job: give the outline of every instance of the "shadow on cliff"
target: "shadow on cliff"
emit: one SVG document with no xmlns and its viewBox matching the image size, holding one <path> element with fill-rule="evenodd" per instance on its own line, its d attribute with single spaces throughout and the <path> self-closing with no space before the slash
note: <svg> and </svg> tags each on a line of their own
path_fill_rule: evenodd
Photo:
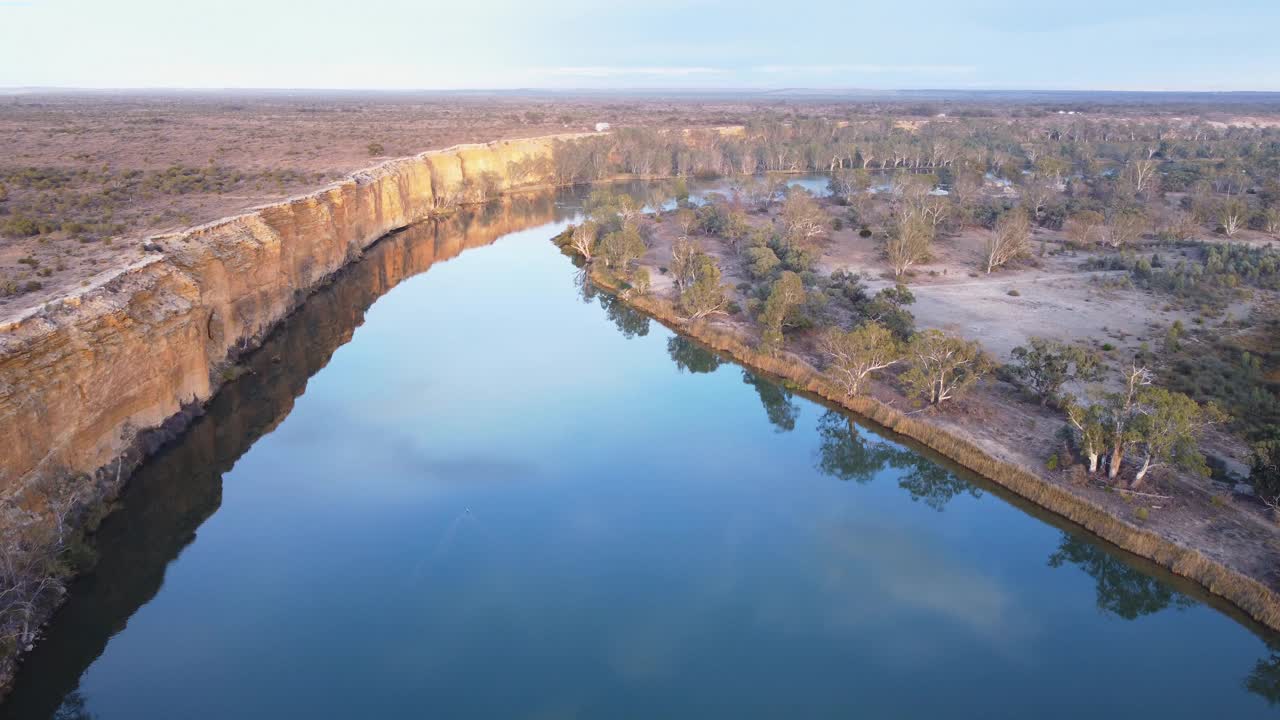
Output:
<svg viewBox="0 0 1280 720">
<path fill-rule="evenodd" d="M 105 520 L 92 540 L 100 555 L 94 569 L 73 583 L 68 600 L 55 615 L 35 649 L 26 656 L 16 676 L 11 695 L 0 709 L 0 719 L 51 717 L 84 702 L 78 688 L 81 676 L 103 651 L 111 638 L 125 628 L 132 614 L 160 591 L 168 565 L 196 536 L 197 528 L 221 506 L 223 476 L 253 444 L 284 420 L 312 376 L 324 367 L 336 350 L 350 340 L 373 302 L 403 281 L 468 249 L 487 245 L 506 234 L 556 220 L 561 207 L 552 194 L 517 194 L 437 220 L 424 222 L 386 236 L 311 297 L 267 338 L 261 347 L 241 359 L 239 377 L 225 385 L 187 429 L 165 443 L 133 473 L 119 499 L 118 509 Z"/>
</svg>

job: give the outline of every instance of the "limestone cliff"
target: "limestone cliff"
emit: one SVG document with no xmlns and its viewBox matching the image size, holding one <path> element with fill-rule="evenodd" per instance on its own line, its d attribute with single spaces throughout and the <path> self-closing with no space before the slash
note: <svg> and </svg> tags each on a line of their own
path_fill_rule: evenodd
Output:
<svg viewBox="0 0 1280 720">
<path fill-rule="evenodd" d="M 109 274 L 73 295 L 0 322 L 0 498 L 13 497 L 37 476 L 103 470 L 135 443 L 140 431 L 158 426 L 188 407 L 208 400 L 221 382 L 226 367 L 239 353 L 254 346 L 307 295 L 383 235 L 430 216 L 438 207 L 482 186 L 486 192 L 549 184 L 551 163 L 527 162 L 550 157 L 556 136 L 456 147 L 392 161 L 356 174 L 322 190 L 160 239 L 161 250 L 140 262 Z"/>
</svg>

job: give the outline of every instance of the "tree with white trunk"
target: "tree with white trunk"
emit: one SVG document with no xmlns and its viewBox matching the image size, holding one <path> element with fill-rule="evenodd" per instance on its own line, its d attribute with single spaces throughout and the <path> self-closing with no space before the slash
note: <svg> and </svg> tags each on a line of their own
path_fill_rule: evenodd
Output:
<svg viewBox="0 0 1280 720">
<path fill-rule="evenodd" d="M 1130 162 L 1126 169 L 1127 175 L 1133 183 L 1136 192 L 1141 193 L 1154 190 L 1158 177 L 1158 161 L 1149 157 L 1138 157 Z"/>
<path fill-rule="evenodd" d="M 1103 236 L 1104 243 L 1113 248 L 1120 249 L 1127 247 L 1136 242 L 1146 232 L 1148 225 L 1148 220 L 1145 214 L 1141 210 L 1133 209 L 1126 209 L 1114 213 L 1106 227 Z"/>
<path fill-rule="evenodd" d="M 689 257 L 688 279 L 679 291 L 678 304 L 688 319 L 699 319 L 715 314 L 723 313 L 728 304 L 728 293 L 722 282 L 721 270 L 713 257 L 695 247 Z"/>
<path fill-rule="evenodd" d="M 1263 228 L 1265 232 L 1274 235 L 1280 235 L 1280 207 L 1268 207 L 1263 210 L 1261 214 Z"/>
<path fill-rule="evenodd" d="M 809 193 L 801 189 L 794 188 L 787 192 L 780 215 L 782 223 L 782 234 L 787 251 L 795 248 L 806 249 L 810 243 L 823 235 L 828 228 L 828 218 Z"/>
<path fill-rule="evenodd" d="M 1138 396 L 1139 412 L 1131 429 L 1134 443 L 1141 455 L 1141 462 L 1130 487 L 1137 487 L 1153 468 L 1175 466 L 1205 475 L 1209 472 L 1198 446 L 1198 436 L 1208 426 L 1225 421 L 1227 417 L 1212 403 L 1202 406 L 1186 395 L 1157 387 L 1146 387 Z"/>
<path fill-rule="evenodd" d="M 1224 233 L 1227 237 L 1233 237 L 1246 225 L 1249 209 L 1247 203 L 1238 198 L 1230 198 L 1220 204 L 1218 216 Z"/>
<path fill-rule="evenodd" d="M 884 241 L 884 253 L 894 272 L 895 277 L 900 277 L 911 267 L 928 259 L 934 236 L 934 229 L 931 222 L 913 208 L 905 206 L 899 209 L 895 224 Z"/>
<path fill-rule="evenodd" d="M 1132 425 L 1141 412 L 1139 397 L 1142 389 L 1151 385 L 1155 377 L 1147 367 L 1135 363 L 1124 373 L 1124 391 L 1117 393 L 1106 393 L 1102 395 L 1103 424 L 1106 430 L 1109 449 L 1108 466 L 1108 478 L 1114 481 L 1118 477 L 1126 453 L 1135 440 L 1132 430 Z"/>
<path fill-rule="evenodd" d="M 977 341 L 968 341 L 933 328 L 916 334 L 907 345 L 906 355 L 910 368 L 902 377 L 903 382 L 915 393 L 921 395 L 932 405 L 938 405 L 957 396 L 977 382 L 991 367 L 990 360 Z"/>
<path fill-rule="evenodd" d="M 1029 252 L 1031 227 L 1029 218 L 1025 210 L 1019 207 L 1004 213 L 997 222 L 995 227 L 988 236 L 985 248 L 986 270 L 987 274 L 1015 259 L 1025 256 Z"/>
<path fill-rule="evenodd" d="M 593 221 L 586 221 L 574 227 L 571 233 L 569 245 L 571 249 L 578 253 L 585 261 L 590 262 L 593 258 L 593 253 L 596 243 L 598 232 L 598 226 Z"/>
<path fill-rule="evenodd" d="M 1085 246 L 1100 242 L 1103 237 L 1105 226 L 1105 218 L 1101 213 L 1090 210 L 1084 210 L 1072 214 L 1067 220 L 1064 228 L 1068 238 L 1075 244 Z"/>
<path fill-rule="evenodd" d="M 832 328 L 822 337 L 821 350 L 828 360 L 827 371 L 848 396 L 857 395 L 864 380 L 872 373 L 890 367 L 903 359 L 903 345 L 891 330 L 876 322 L 867 322 L 848 332 Z"/>
<path fill-rule="evenodd" d="M 1065 404 L 1068 421 L 1075 432 L 1077 446 L 1088 462 L 1088 473 L 1093 474 L 1098 470 L 1099 458 L 1107 449 L 1107 429 L 1104 424 L 1105 418 L 1100 404 L 1085 405 L 1079 404 L 1069 397 Z"/>
</svg>

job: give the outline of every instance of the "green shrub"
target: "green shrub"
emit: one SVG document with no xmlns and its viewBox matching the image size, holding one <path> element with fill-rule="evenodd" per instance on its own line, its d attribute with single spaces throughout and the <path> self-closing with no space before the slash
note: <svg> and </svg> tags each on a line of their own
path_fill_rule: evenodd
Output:
<svg viewBox="0 0 1280 720">
<path fill-rule="evenodd" d="M 40 233 L 40 227 L 36 221 L 28 217 L 21 215 L 15 215 L 0 225 L 0 234 L 12 237 L 28 237 L 36 235 Z"/>
</svg>

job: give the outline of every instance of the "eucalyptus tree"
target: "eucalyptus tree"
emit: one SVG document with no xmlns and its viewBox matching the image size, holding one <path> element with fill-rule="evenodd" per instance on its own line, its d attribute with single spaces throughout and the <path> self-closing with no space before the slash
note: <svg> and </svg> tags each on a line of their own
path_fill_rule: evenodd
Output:
<svg viewBox="0 0 1280 720">
<path fill-rule="evenodd" d="M 934 238 L 934 227 L 928 219 L 913 208 L 904 205 L 897 212 L 893 226 L 884 241 L 883 252 L 894 272 L 895 277 L 900 277 L 911 267 L 928 259 Z"/>
<path fill-rule="evenodd" d="M 695 248 L 689 260 L 689 282 L 679 291 L 678 302 L 681 309 L 689 319 L 699 319 L 714 314 L 723 313 L 728 304 L 728 292 L 722 281 L 721 270 L 713 257 Z"/>
<path fill-rule="evenodd" d="M 987 274 L 1013 260 L 1027 255 L 1029 251 L 1031 226 L 1027 212 L 1018 206 L 1001 215 L 992 231 L 988 233 L 984 251 Z"/>
<path fill-rule="evenodd" d="M 774 352 L 780 349 L 783 343 L 783 329 L 793 311 L 804 303 L 806 295 L 803 283 L 799 275 L 791 271 L 783 271 L 774 282 L 759 317 L 762 328 L 761 346 L 770 352 Z"/>
<path fill-rule="evenodd" d="M 847 332 L 831 327 L 824 335 L 820 345 L 822 353 L 827 359 L 826 369 L 847 396 L 857 395 L 864 381 L 870 374 L 890 367 L 903 360 L 903 344 L 891 330 L 875 322 L 867 322 Z"/>
<path fill-rule="evenodd" d="M 1011 351 L 1016 363 L 1010 366 L 1011 375 L 1024 387 L 1037 397 L 1042 406 L 1057 398 L 1063 386 L 1069 382 L 1078 381 L 1082 382 L 1095 381 L 1100 377 L 1101 360 L 1097 354 L 1083 347 L 1039 337 L 1030 337 L 1027 346 L 1017 346 Z"/>
<path fill-rule="evenodd" d="M 968 341 L 933 328 L 916 334 L 907 345 L 906 353 L 909 370 L 901 376 L 904 384 L 916 394 L 921 395 L 932 405 L 939 405 L 963 393 L 980 379 L 991 367 L 990 360 L 977 341 Z"/>
</svg>

